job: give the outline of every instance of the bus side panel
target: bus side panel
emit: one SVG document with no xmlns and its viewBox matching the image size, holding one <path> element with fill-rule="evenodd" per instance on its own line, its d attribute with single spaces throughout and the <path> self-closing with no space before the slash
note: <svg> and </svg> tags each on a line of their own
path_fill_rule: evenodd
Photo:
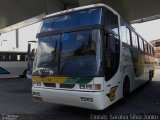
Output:
<svg viewBox="0 0 160 120">
<path fill-rule="evenodd" d="M 11 76 L 9 77 L 13 76 L 16 76 L 23 75 L 24 70 L 28 69 L 27 68 L 27 62 L 25 61 L 10 61 L 12 62 L 8 61 L 6 62 L 2 62 L 0 63 L 0 67 L 9 72 L 9 74 L 1 74 L 0 77 Z"/>
<path fill-rule="evenodd" d="M 130 84 L 131 91 L 132 91 L 141 85 L 145 83 L 149 80 L 149 75 L 150 71 L 153 71 L 154 69 L 154 64 L 153 66 L 154 61 L 154 57 L 149 56 L 135 48 L 131 47 L 128 45 L 124 43 L 123 44 L 123 49 L 122 53 L 123 57 L 122 67 L 124 74 L 124 76 L 129 76 Z M 130 62 L 127 62 L 128 61 Z"/>
</svg>

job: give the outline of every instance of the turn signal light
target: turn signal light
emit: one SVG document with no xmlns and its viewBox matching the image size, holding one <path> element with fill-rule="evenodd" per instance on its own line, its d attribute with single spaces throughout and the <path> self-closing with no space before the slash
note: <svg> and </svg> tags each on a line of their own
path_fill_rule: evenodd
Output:
<svg viewBox="0 0 160 120">
<path fill-rule="evenodd" d="M 101 84 L 95 84 L 94 86 L 94 90 L 101 90 Z"/>
</svg>

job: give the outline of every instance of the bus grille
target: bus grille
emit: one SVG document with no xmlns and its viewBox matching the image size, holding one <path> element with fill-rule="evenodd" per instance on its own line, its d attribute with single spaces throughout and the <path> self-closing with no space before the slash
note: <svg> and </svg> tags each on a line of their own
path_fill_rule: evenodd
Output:
<svg viewBox="0 0 160 120">
<path fill-rule="evenodd" d="M 74 88 L 75 84 L 60 84 L 60 88 Z"/>
<path fill-rule="evenodd" d="M 54 83 L 43 83 L 45 87 L 56 87 L 56 84 Z"/>
</svg>

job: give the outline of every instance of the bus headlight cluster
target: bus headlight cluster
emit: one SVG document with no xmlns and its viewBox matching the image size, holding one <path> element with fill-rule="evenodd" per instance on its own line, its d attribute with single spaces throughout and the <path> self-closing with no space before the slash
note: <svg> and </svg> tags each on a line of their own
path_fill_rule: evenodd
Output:
<svg viewBox="0 0 160 120">
<path fill-rule="evenodd" d="M 92 85 L 86 85 L 86 89 L 88 90 L 92 90 L 93 89 Z"/>
<path fill-rule="evenodd" d="M 80 89 L 92 90 L 93 88 L 93 86 L 89 84 L 85 85 L 79 85 Z"/>
<path fill-rule="evenodd" d="M 91 85 L 92 84 L 88 84 L 84 85 L 79 85 L 80 90 L 81 89 L 88 90 L 101 90 L 101 84 L 97 84 Z"/>
</svg>

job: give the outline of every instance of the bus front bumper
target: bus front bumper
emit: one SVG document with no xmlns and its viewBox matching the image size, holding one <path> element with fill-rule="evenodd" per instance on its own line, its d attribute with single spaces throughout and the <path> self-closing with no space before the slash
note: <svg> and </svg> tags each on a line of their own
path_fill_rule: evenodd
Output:
<svg viewBox="0 0 160 120">
<path fill-rule="evenodd" d="M 66 105 L 79 107 L 98 110 L 103 110 L 105 108 L 104 101 L 104 93 L 103 91 L 99 92 L 87 92 L 79 91 L 63 90 L 46 89 L 32 87 L 32 94 L 35 101 L 51 102 L 54 103 Z"/>
</svg>

